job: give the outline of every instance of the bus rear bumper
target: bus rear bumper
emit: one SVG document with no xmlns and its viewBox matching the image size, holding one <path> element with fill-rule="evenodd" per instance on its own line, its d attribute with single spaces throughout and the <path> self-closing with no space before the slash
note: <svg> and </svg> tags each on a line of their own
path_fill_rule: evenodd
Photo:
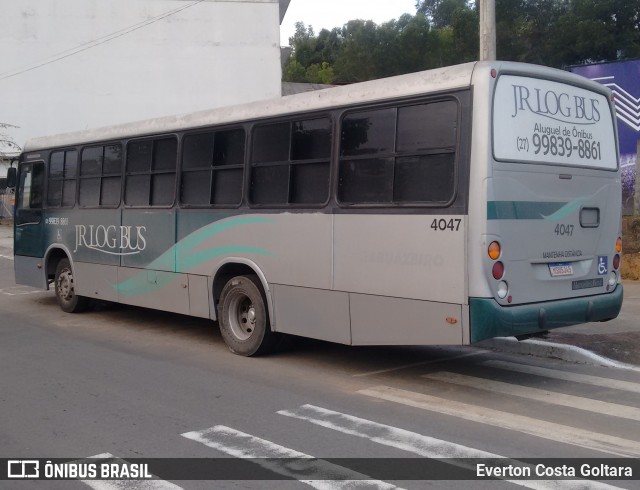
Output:
<svg viewBox="0 0 640 490">
<path fill-rule="evenodd" d="M 532 304 L 504 307 L 500 305 L 492 298 L 470 298 L 469 302 L 470 312 L 470 342 L 473 343 L 495 337 L 523 335 L 537 333 L 556 328 L 590 322 L 609 320 L 618 316 L 621 308 L 623 297 L 623 286 L 619 283 L 613 292 L 601 295 L 542 302 Z"/>
</svg>

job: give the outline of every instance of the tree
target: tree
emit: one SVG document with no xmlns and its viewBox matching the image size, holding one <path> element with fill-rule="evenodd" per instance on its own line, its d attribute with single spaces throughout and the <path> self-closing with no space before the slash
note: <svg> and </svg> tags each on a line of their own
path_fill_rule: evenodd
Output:
<svg viewBox="0 0 640 490">
<path fill-rule="evenodd" d="M 479 13 L 474 9 L 459 9 L 454 12 L 451 22 L 452 37 L 453 45 L 449 50 L 451 62 L 450 64 L 473 61 L 478 59 L 479 49 Z"/>
<path fill-rule="evenodd" d="M 337 28 L 330 31 L 323 29 L 317 37 L 312 26 L 307 26 L 301 22 L 297 22 L 295 34 L 289 39 L 292 47 L 292 54 L 285 64 L 283 75 L 283 81 L 294 82 L 321 83 L 330 84 L 335 81 L 335 75 L 332 64 L 341 43 Z"/>
<path fill-rule="evenodd" d="M 351 20 L 342 29 L 342 39 L 341 48 L 337 54 L 334 68 L 338 81 L 353 83 L 378 78 L 379 58 L 381 51 L 378 46 L 379 34 L 376 24 L 372 21 Z"/>
<path fill-rule="evenodd" d="M 319 63 L 323 62 L 321 53 L 317 49 L 317 44 L 318 40 L 311 25 L 307 27 L 303 22 L 297 22 L 295 25 L 296 29 L 295 33 L 289 40 L 293 50 L 292 56 L 305 67 L 307 67 L 314 63 Z"/>
<path fill-rule="evenodd" d="M 554 62 L 559 65 L 575 64 L 600 61 L 611 61 L 640 56 L 640 4 L 636 2 L 630 2 L 626 0 L 573 0 L 569 2 L 561 2 L 567 4 L 553 26 L 551 36 L 554 49 L 560 54 Z"/>
<path fill-rule="evenodd" d="M 306 71 L 306 81 L 310 83 L 331 84 L 335 81 L 336 77 L 332 66 L 327 62 L 322 62 L 322 64 L 313 63 Z"/>
<path fill-rule="evenodd" d="M 283 75 L 283 80 L 289 82 L 297 82 L 302 83 L 307 82 L 306 75 L 306 69 L 295 57 L 291 57 L 285 65 Z"/>
<path fill-rule="evenodd" d="M 441 28 L 449 26 L 452 24 L 456 11 L 462 11 L 471 9 L 467 1 L 468 0 L 418 0 L 416 3 L 417 12 L 424 14 L 431 22 L 435 28 Z"/>
<path fill-rule="evenodd" d="M 371 21 L 355 20 L 331 30 L 323 30 L 316 36 L 311 26 L 297 24 L 296 33 L 291 39 L 293 54 L 285 69 L 284 80 L 323 83 L 331 79 L 336 83 L 350 83 L 476 60 L 479 52 L 479 34 L 477 2 L 469 0 L 416 0 L 417 15 L 406 14 L 397 19 L 378 25 Z M 596 61 L 611 61 L 640 56 L 640 2 L 625 0 L 496 0 L 497 48 L 498 59 L 525 62 L 557 67 Z"/>
</svg>

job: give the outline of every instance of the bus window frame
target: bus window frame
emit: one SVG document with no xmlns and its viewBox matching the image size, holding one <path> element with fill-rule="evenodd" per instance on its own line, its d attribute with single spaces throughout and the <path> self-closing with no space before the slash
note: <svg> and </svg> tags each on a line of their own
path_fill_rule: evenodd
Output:
<svg viewBox="0 0 640 490">
<path fill-rule="evenodd" d="M 68 210 L 75 209 L 78 205 L 80 166 L 81 152 L 76 145 L 76 147 L 67 147 L 51 149 L 47 155 L 44 167 L 45 175 L 45 194 L 43 204 L 43 209 L 53 209 Z M 76 175 L 74 179 L 65 179 L 63 174 L 63 179 L 53 179 L 63 182 L 61 192 L 63 193 L 64 185 L 65 180 L 75 180 L 75 185 L 74 204 L 70 206 L 62 206 L 62 200 L 64 194 L 61 194 L 60 206 L 50 206 L 48 200 L 50 176 L 50 170 L 52 155 L 60 152 L 64 154 L 63 169 L 66 167 L 66 153 L 76 151 Z"/>
<path fill-rule="evenodd" d="M 186 130 L 180 133 L 179 144 L 178 167 L 176 198 L 175 204 L 181 209 L 237 209 L 245 205 L 246 183 L 250 138 L 248 124 L 235 123 L 234 124 L 210 127 L 197 128 L 192 130 Z M 242 166 L 242 170 L 241 195 L 238 203 L 234 204 L 190 204 L 182 202 L 182 181 L 184 161 L 184 139 L 188 136 L 207 134 L 214 134 L 218 132 L 231 131 L 240 129 L 244 131 L 244 150 Z M 210 175 L 217 169 L 222 166 L 214 166 L 210 164 L 208 168 Z M 212 194 L 210 189 L 209 199 L 211 200 Z"/>
<path fill-rule="evenodd" d="M 16 188 L 15 221 L 15 226 L 18 227 L 29 225 L 38 225 L 42 223 L 43 212 L 45 208 L 46 198 L 46 165 L 44 159 L 29 161 L 24 161 L 19 164 L 19 170 Z M 32 207 L 33 195 L 32 189 L 33 187 L 33 170 L 36 165 L 40 165 L 41 169 L 41 199 L 39 207 Z M 29 194 L 29 207 L 24 207 L 22 204 L 25 185 L 23 180 L 24 170 L 26 166 L 31 167 L 32 177 Z M 27 214 L 27 219 L 24 221 L 21 220 L 21 214 Z"/>
<path fill-rule="evenodd" d="M 353 106 L 340 111 L 339 119 L 335 161 L 334 192 L 336 202 L 341 209 L 370 209 L 374 210 L 415 208 L 424 209 L 448 209 L 455 205 L 460 192 L 461 162 L 463 147 L 462 132 L 469 132 L 469 141 L 471 130 L 470 125 L 466 125 L 463 119 L 463 102 L 459 96 L 459 92 L 469 92 L 470 96 L 469 103 L 472 107 L 471 91 L 465 90 L 451 92 L 433 93 L 426 96 L 414 97 L 370 104 Z M 339 181 L 340 177 L 342 124 L 345 117 L 352 113 L 370 111 L 389 108 L 399 109 L 403 107 L 439 102 L 449 100 L 455 101 L 457 109 L 456 114 L 457 127 L 456 132 L 453 186 L 451 198 L 445 202 L 427 202 L 417 201 L 370 203 L 351 203 L 342 201 L 339 197 Z M 399 157 L 395 149 L 397 142 L 397 112 L 396 115 L 396 129 L 394 137 L 394 151 L 388 155 L 393 155 L 394 160 Z"/>
<path fill-rule="evenodd" d="M 126 144 L 121 140 L 111 140 L 109 141 L 100 141 L 88 143 L 81 146 L 79 151 L 78 172 L 78 186 L 76 194 L 76 204 L 79 209 L 118 209 L 123 204 L 124 198 L 124 188 L 126 156 Z M 103 205 L 99 203 L 96 205 L 82 205 L 80 202 L 80 183 L 83 178 L 81 174 L 82 155 L 85 150 L 98 147 L 103 147 L 103 157 L 104 155 L 104 149 L 108 146 L 119 146 L 122 148 L 122 156 L 120 174 L 120 193 L 118 205 Z M 91 178 L 99 178 L 102 186 L 102 179 L 105 179 L 103 168 L 101 168 L 100 176 L 83 177 L 84 179 Z M 113 177 L 116 175 L 109 175 L 106 177 Z"/>
<path fill-rule="evenodd" d="M 336 140 L 337 118 L 334 110 L 324 110 L 324 111 L 293 114 L 272 118 L 252 121 L 249 125 L 248 137 L 250 142 L 246 152 L 245 194 L 243 202 L 249 209 L 273 209 L 278 210 L 289 209 L 296 210 L 315 209 L 322 209 L 327 207 L 335 195 L 334 180 L 334 174 L 336 169 L 335 160 L 335 155 L 338 145 Z M 253 137 L 255 128 L 272 124 L 291 123 L 298 121 L 319 119 L 328 118 L 330 125 L 330 135 L 331 139 L 328 159 L 329 169 L 328 189 L 327 198 L 321 203 L 293 203 L 257 204 L 251 201 L 250 190 L 253 164 Z M 287 165 L 303 165 L 307 163 L 321 163 L 328 160 L 322 159 L 315 159 L 291 161 L 291 140 L 289 146 L 289 159 Z"/>
<path fill-rule="evenodd" d="M 176 132 L 168 133 L 155 134 L 126 139 L 122 141 L 124 148 L 123 159 L 123 171 L 122 176 L 123 180 L 121 188 L 121 204 L 124 209 L 173 209 L 178 201 L 178 183 L 180 170 L 179 166 L 182 144 L 181 133 Z M 126 203 L 126 197 L 127 179 L 128 175 L 127 168 L 129 153 L 129 144 L 144 141 L 153 141 L 174 138 L 176 141 L 176 151 L 174 172 L 173 199 L 172 204 L 154 205 L 149 202 L 147 205 L 131 205 Z M 171 173 L 169 172 L 159 172 L 154 174 L 151 169 L 153 165 L 153 145 L 152 147 L 152 158 L 150 170 L 148 174 L 138 173 L 130 174 L 134 176 L 141 175 L 147 175 L 151 176 L 164 173 Z M 150 201 L 152 194 L 148 195 Z"/>
</svg>

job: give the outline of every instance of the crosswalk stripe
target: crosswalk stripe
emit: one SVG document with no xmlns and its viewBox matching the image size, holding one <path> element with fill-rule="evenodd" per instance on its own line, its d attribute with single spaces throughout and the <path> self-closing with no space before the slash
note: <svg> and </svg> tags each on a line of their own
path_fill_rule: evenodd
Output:
<svg viewBox="0 0 640 490">
<path fill-rule="evenodd" d="M 234 457 L 241 458 L 252 458 L 253 462 L 264 468 L 289 478 L 293 478 L 319 490 L 326 490 L 366 488 L 393 489 L 399 487 L 379 480 L 370 480 L 367 476 L 298 451 L 276 444 L 272 442 L 222 425 L 218 425 L 204 430 L 184 433 L 182 436 L 200 443 Z M 309 475 L 317 475 L 321 478 L 310 480 Z M 303 459 L 310 459 L 307 464 Z"/>
<path fill-rule="evenodd" d="M 489 425 L 512 430 L 547 439 L 621 456 L 640 457 L 640 443 L 630 440 L 536 419 L 483 407 L 386 386 L 377 386 L 357 391 L 361 394 L 414 407 Z"/>
<path fill-rule="evenodd" d="M 368 439 L 374 442 L 406 451 L 425 457 L 434 458 L 501 458 L 501 456 L 488 452 L 468 447 L 406 430 L 320 407 L 307 404 L 295 410 L 279 410 L 278 414 L 310 422 L 316 425 L 338 431 L 346 434 Z"/>
<path fill-rule="evenodd" d="M 556 405 L 563 406 L 636 421 L 640 419 L 640 409 L 632 407 L 576 396 L 530 387 L 522 386 L 514 384 L 448 372 L 436 372 L 422 375 L 423 378 L 489 391 L 496 393 L 505 394 Z"/>
<path fill-rule="evenodd" d="M 640 393 L 640 383 L 631 382 L 575 373 L 540 367 L 498 360 L 482 361 L 480 365 L 492 367 L 504 370 L 513 371 L 551 378 L 609 388 L 636 393 Z"/>
<path fill-rule="evenodd" d="M 95 490 L 181 490 L 183 488 L 165 480 L 79 480 L 83 483 Z M 80 461 L 86 462 L 92 459 L 113 459 L 113 462 L 122 462 L 126 461 L 119 458 L 115 458 L 111 453 L 101 453 Z"/>
<path fill-rule="evenodd" d="M 11 296 L 25 295 L 29 294 L 48 293 L 48 291 L 35 289 L 28 286 L 11 286 L 13 287 L 3 288 L 0 289 L 0 294 Z"/>
<path fill-rule="evenodd" d="M 517 466 L 528 466 L 517 461 L 508 459 L 503 456 L 451 442 L 439 439 L 343 413 L 312 405 L 306 404 L 294 410 L 280 410 L 278 414 L 308 422 L 346 434 L 366 439 L 376 443 L 402 450 L 424 457 L 438 459 L 448 459 L 452 465 L 476 471 L 475 462 L 465 462 L 467 458 L 484 459 L 500 459 L 505 462 L 512 461 Z M 532 489 L 572 489 L 585 488 L 585 481 L 510 480 L 505 478 L 510 483 Z M 619 488 L 607 484 L 589 481 L 588 486 L 592 489 L 606 489 Z"/>
</svg>

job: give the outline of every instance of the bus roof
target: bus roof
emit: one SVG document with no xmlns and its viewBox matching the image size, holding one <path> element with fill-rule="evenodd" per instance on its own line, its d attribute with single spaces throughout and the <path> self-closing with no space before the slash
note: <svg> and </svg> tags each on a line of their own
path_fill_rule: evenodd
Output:
<svg viewBox="0 0 640 490">
<path fill-rule="evenodd" d="M 28 152 L 41 149 L 112 140 L 178 131 L 195 128 L 232 123 L 287 114 L 291 114 L 361 103 L 371 102 L 383 99 L 416 95 L 425 93 L 425 87 L 429 87 L 429 91 L 435 91 L 469 87 L 475 62 L 465 64 L 331 88 L 240 105 L 218 108 L 186 114 L 162 117 L 117 125 L 35 138 L 26 142 L 24 152 Z"/>
<path fill-rule="evenodd" d="M 163 117 L 49 136 L 34 138 L 26 142 L 24 152 L 104 141 L 167 133 L 203 127 L 227 124 L 272 117 L 367 103 L 388 99 L 416 96 L 428 93 L 465 88 L 471 85 L 473 72 L 477 65 L 487 70 L 491 67 L 502 69 L 508 68 L 532 74 L 553 74 L 559 78 L 583 78 L 563 71 L 526 64 L 495 61 L 497 62 L 474 62 L 392 77 L 244 104 L 207 110 L 186 114 Z M 600 85 L 585 79 L 581 79 L 587 84 Z"/>
</svg>

